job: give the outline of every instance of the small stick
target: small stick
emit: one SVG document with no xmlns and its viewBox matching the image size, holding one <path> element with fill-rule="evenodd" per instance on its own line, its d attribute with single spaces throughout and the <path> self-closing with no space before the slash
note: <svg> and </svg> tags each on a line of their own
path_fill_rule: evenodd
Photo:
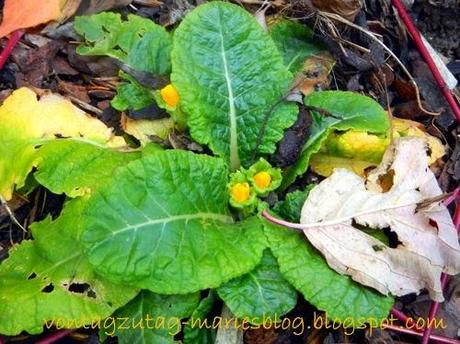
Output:
<svg viewBox="0 0 460 344">
<path fill-rule="evenodd" d="M 18 220 L 8 205 L 5 199 L 0 194 L 0 201 L 2 205 L 5 209 L 12 221 L 20 228 L 26 233 L 28 232 Z"/>
<path fill-rule="evenodd" d="M 418 105 L 422 111 L 427 114 L 435 116 L 440 114 L 439 113 L 426 110 L 421 103 L 420 98 L 420 92 L 418 87 L 414 79 L 411 74 L 408 70 L 395 54 L 382 42 L 378 39 L 376 37 L 373 33 L 359 26 L 336 14 L 326 12 L 318 11 L 319 16 L 325 17 L 329 19 L 334 19 L 345 24 L 350 26 L 362 32 L 373 40 L 383 48 L 387 53 L 391 55 L 400 66 L 404 72 L 410 80 L 411 84 L 413 85 L 416 90 L 416 94 Z"/>
</svg>

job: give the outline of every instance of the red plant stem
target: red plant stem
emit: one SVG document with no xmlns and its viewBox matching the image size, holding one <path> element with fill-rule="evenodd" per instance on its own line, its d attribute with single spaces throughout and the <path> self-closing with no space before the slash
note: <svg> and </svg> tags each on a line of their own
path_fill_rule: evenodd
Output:
<svg viewBox="0 0 460 344">
<path fill-rule="evenodd" d="M 448 206 L 449 205 L 453 202 L 458 198 L 460 197 L 460 187 L 458 187 L 452 192 L 453 193 L 449 196 L 443 201 L 444 205 Z M 455 221 L 454 222 L 455 224 Z"/>
<path fill-rule="evenodd" d="M 391 312 L 396 318 L 402 322 L 404 322 L 408 321 L 409 317 L 407 317 L 404 313 L 397 309 L 393 307 L 391 311 Z"/>
<path fill-rule="evenodd" d="M 439 302 L 432 302 L 429 312 L 428 319 L 428 324 L 431 324 L 433 319 L 435 318 L 439 308 Z M 457 203 L 455 211 L 453 218 L 453 221 L 458 234 L 460 231 L 460 203 Z M 427 327 L 423 333 L 423 337 L 421 343 L 424 344 L 428 344 L 433 329 L 431 327 Z M 448 280 L 448 275 L 443 273 L 441 276 L 441 287 L 443 291 L 447 284 Z"/>
<path fill-rule="evenodd" d="M 0 70 L 1 70 L 11 54 L 14 48 L 22 36 L 24 32 L 24 31 L 20 30 L 16 30 L 18 31 L 13 32 L 10 37 L 5 47 L 1 53 L 0 56 Z"/>
<path fill-rule="evenodd" d="M 55 332 L 44 338 L 36 342 L 36 344 L 50 344 L 54 343 L 59 340 L 67 336 L 71 333 L 75 331 L 73 330 L 62 330 Z"/>
<path fill-rule="evenodd" d="M 385 329 L 393 330 L 393 331 L 411 335 L 421 337 L 423 336 L 423 334 L 419 332 L 413 331 L 413 330 L 398 326 L 394 325 L 389 325 L 389 324 L 382 327 Z M 455 344 L 460 344 L 460 341 L 455 339 L 450 338 L 438 335 L 430 335 L 430 339 L 435 340 L 442 343 Z"/>
<path fill-rule="evenodd" d="M 271 222 L 281 226 L 287 227 L 291 229 L 298 230 L 302 231 L 303 229 L 301 224 L 293 223 L 274 217 L 271 215 L 265 210 L 263 211 L 262 211 L 261 215 Z"/>
<path fill-rule="evenodd" d="M 414 320 L 405 315 L 403 312 L 393 307 L 391 311 L 391 312 L 396 318 L 402 322 L 402 323 L 407 324 L 411 323 L 413 325 L 417 325 L 414 322 Z M 420 328 L 416 326 L 414 328 L 414 330 L 418 331 L 423 331 L 423 328 Z"/>
<path fill-rule="evenodd" d="M 441 74 L 435 64 L 434 61 L 424 43 L 419 32 L 412 21 L 406 10 L 404 5 L 402 4 L 401 0 L 392 0 L 392 5 L 396 8 L 399 15 L 411 36 L 418 50 L 424 59 L 428 66 L 432 74 L 442 93 L 452 110 L 454 114 L 456 119 L 460 122 L 460 109 L 456 101 L 451 92 L 447 86 Z"/>
</svg>

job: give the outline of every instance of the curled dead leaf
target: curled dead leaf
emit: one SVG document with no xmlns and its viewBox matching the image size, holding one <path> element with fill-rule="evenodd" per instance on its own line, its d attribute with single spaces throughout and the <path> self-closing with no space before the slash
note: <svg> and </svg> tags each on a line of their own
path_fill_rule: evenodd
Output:
<svg viewBox="0 0 460 344">
<path fill-rule="evenodd" d="M 325 12 L 333 13 L 337 14 L 350 21 L 354 21 L 356 16 L 361 9 L 362 5 L 362 0 L 312 0 L 313 5 L 319 10 Z"/>
<path fill-rule="evenodd" d="M 293 83 L 295 85 L 295 89 L 299 91 L 304 95 L 314 92 L 317 88 L 326 89 L 329 83 L 329 76 L 336 61 L 330 53 L 325 51 L 310 57 L 305 60 L 302 71 L 298 74 Z"/>
</svg>

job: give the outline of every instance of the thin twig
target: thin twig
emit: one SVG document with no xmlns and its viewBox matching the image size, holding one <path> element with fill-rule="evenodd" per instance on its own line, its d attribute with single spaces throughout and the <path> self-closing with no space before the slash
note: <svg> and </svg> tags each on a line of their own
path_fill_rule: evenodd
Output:
<svg viewBox="0 0 460 344">
<path fill-rule="evenodd" d="M 429 111 L 425 109 L 421 103 L 420 98 L 420 92 L 417 84 L 411 74 L 405 66 L 393 52 L 381 41 L 377 38 L 375 34 L 359 26 L 336 14 L 322 11 L 318 11 L 318 15 L 323 18 L 334 19 L 356 29 L 360 31 L 369 37 L 383 48 L 387 53 L 391 55 L 400 66 L 409 79 L 411 83 L 414 87 L 416 91 L 416 96 L 418 104 L 421 110 L 425 113 L 434 116 L 439 115 L 439 113 Z"/>
<path fill-rule="evenodd" d="M 27 231 L 23 226 L 18 220 L 8 205 L 6 200 L 0 194 L 0 201 L 2 205 L 5 209 L 9 216 L 13 222 L 14 223 L 25 232 L 27 233 Z"/>
</svg>

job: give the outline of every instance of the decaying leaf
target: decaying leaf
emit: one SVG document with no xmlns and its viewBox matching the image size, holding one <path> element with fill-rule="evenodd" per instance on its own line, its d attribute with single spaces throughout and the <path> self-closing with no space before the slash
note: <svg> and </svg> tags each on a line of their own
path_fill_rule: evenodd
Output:
<svg viewBox="0 0 460 344">
<path fill-rule="evenodd" d="M 23 29 L 32 27 L 52 21 L 56 21 L 60 22 L 71 17 L 78 9 L 80 14 L 85 14 L 97 12 L 117 7 L 128 5 L 132 0 L 93 0 L 89 1 L 75 0 L 51 0 L 41 1 L 19 0 L 5 0 L 3 11 L 3 20 L 0 26 L 0 38 L 5 36 L 14 31 L 19 29 Z"/>
<path fill-rule="evenodd" d="M 361 9 L 362 5 L 362 1 L 358 0 L 312 0 L 313 5 L 319 10 L 326 12 L 335 13 L 353 22 L 358 13 Z"/>
<path fill-rule="evenodd" d="M 285 188 L 292 183 L 295 179 L 306 171 L 309 165 L 311 156 L 319 152 L 331 133 L 335 131 L 345 132 L 351 130 L 382 136 L 384 136 L 388 133 L 390 126 L 389 118 L 384 109 L 376 102 L 370 98 L 353 92 L 333 91 L 324 91 L 320 92 L 314 92 L 305 97 L 305 105 L 311 109 L 319 109 L 322 111 L 310 111 L 312 119 L 312 124 L 309 129 L 310 133 L 309 138 L 302 148 L 302 151 L 297 161 L 285 171 L 281 188 Z"/>
<path fill-rule="evenodd" d="M 293 83 L 298 90 L 304 95 L 310 94 L 318 88 L 325 89 L 329 83 L 329 76 L 335 64 L 335 60 L 329 52 L 322 52 L 310 57 L 303 62 L 301 73 L 299 73 Z"/>
<path fill-rule="evenodd" d="M 330 176 L 335 168 L 347 168 L 353 170 L 357 175 L 365 176 L 366 170 L 379 164 L 386 149 L 389 145 L 391 141 L 390 135 L 380 135 L 372 134 L 362 131 L 351 130 L 344 132 L 334 132 L 330 134 L 319 152 L 311 156 L 310 164 L 311 168 L 314 172 L 324 176 Z M 433 164 L 445 155 L 445 147 L 439 139 L 425 132 L 423 125 L 417 122 L 396 118 L 392 118 L 392 134 L 393 138 L 406 137 L 406 136 L 423 138 L 426 142 L 428 147 L 429 165 Z"/>
<path fill-rule="evenodd" d="M 385 154 L 382 162 L 369 176 L 366 180 L 345 169 L 336 169 L 334 173 L 312 190 L 302 209 L 300 225 L 309 240 L 325 257 L 330 266 L 339 273 L 349 275 L 355 280 L 363 284 L 374 288 L 384 294 L 390 293 L 399 296 L 419 291 L 426 288 L 433 300 L 442 301 L 443 297 L 440 281 L 441 273 L 455 274 L 460 272 L 460 249 L 455 228 L 446 207 L 437 203 L 422 209 L 417 209 L 417 204 L 422 201 L 442 194 L 434 175 L 429 169 L 425 142 L 418 138 L 400 138 L 391 145 Z M 352 226 L 354 222 L 371 227 L 382 229 L 388 227 L 398 235 L 399 245 L 393 249 Z M 392 187 L 385 193 L 379 181 L 385 177 L 392 177 Z"/>
<path fill-rule="evenodd" d="M 76 107 L 69 101 L 59 95 L 49 94 L 42 96 L 39 101 L 36 94 L 32 90 L 25 88 L 20 88 L 5 100 L 0 109 L 0 159 L 0 193 L 7 201 L 11 198 L 14 185 L 23 186 L 27 175 L 37 163 L 36 148 L 46 142 L 60 138 L 71 138 L 91 142 L 98 145 L 111 146 L 121 146 L 125 144 L 123 138 L 113 135 L 112 130 L 99 120 L 88 115 Z"/>
<path fill-rule="evenodd" d="M 145 119 L 135 120 L 123 115 L 122 118 L 122 127 L 125 132 L 133 136 L 139 140 L 142 145 L 152 141 L 152 137 L 156 136 L 162 139 L 166 139 L 171 131 L 174 127 L 174 120 L 170 117 L 160 119 L 150 120 Z"/>
<path fill-rule="evenodd" d="M 431 135 L 426 132 L 424 126 L 420 123 L 415 121 L 404 119 L 400 119 L 394 118 L 392 121 L 393 131 L 393 135 L 397 137 L 412 136 L 417 137 L 421 137 L 425 139 L 428 145 L 429 151 L 429 163 L 430 165 L 434 163 L 439 159 L 443 157 L 446 153 L 446 148 L 438 138 Z"/>
</svg>

